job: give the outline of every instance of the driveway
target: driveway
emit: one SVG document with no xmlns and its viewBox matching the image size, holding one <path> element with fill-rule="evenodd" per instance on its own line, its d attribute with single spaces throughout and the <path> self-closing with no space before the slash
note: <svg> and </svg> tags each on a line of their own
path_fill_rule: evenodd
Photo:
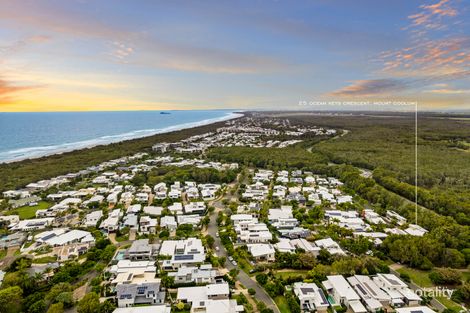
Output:
<svg viewBox="0 0 470 313">
<path fill-rule="evenodd" d="M 280 313 L 280 311 L 273 300 L 261 286 L 247 274 L 242 270 L 240 269 L 238 276 L 237 275 L 238 281 L 242 284 L 248 289 L 253 288 L 256 292 L 255 298 L 260 301 L 266 304 L 266 306 L 274 311 L 274 313 Z M 217 222 L 217 218 L 218 212 L 223 210 L 223 206 L 221 201 L 214 201 L 213 206 L 217 209 L 210 215 L 210 222 L 208 226 L 208 232 L 215 240 L 214 246 L 219 247 L 220 251 L 216 252 L 218 256 L 223 256 L 228 257 L 227 253 L 224 247 L 221 242 L 220 238 L 215 236 L 218 230 Z M 236 267 L 227 259 L 225 266 L 228 270 L 234 269 L 235 268 L 239 269 L 240 268 Z"/>
</svg>

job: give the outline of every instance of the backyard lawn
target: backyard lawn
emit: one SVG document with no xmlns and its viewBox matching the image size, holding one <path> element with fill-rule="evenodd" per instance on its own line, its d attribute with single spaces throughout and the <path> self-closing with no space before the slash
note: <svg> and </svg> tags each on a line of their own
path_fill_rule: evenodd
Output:
<svg viewBox="0 0 470 313">
<path fill-rule="evenodd" d="M 41 210 L 49 208 L 51 205 L 49 202 L 41 201 L 35 206 L 25 206 L 12 210 L 7 213 L 10 215 L 19 215 L 19 216 L 21 220 L 34 218 L 37 210 Z"/>
<path fill-rule="evenodd" d="M 279 278 L 288 279 L 286 278 L 300 276 L 304 277 L 307 275 L 308 271 L 309 270 L 293 270 L 291 271 L 279 271 L 275 272 L 275 276 Z"/>
<path fill-rule="evenodd" d="M 276 296 L 274 299 L 275 302 L 281 313 L 291 313 L 289 306 L 287 302 L 287 301 L 284 296 Z"/>
<path fill-rule="evenodd" d="M 451 309 L 458 312 L 458 311 L 462 310 L 462 307 L 453 301 L 446 297 L 442 296 L 443 297 L 436 297 L 437 300 L 449 309 Z"/>
<path fill-rule="evenodd" d="M 410 279 L 416 284 L 421 287 L 433 287 L 434 285 L 428 276 L 429 272 L 430 271 L 423 271 L 409 268 L 405 267 L 403 267 L 397 270 L 400 274 L 401 274 L 405 273 L 409 275 Z"/>
</svg>

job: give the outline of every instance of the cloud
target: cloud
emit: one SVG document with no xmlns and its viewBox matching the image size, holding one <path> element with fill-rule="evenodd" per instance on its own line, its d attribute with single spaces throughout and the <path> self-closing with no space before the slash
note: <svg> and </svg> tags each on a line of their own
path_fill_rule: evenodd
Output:
<svg viewBox="0 0 470 313">
<path fill-rule="evenodd" d="M 8 81 L 0 77 L 0 104 L 10 103 L 14 102 L 16 98 L 15 97 L 19 92 L 29 90 L 36 89 L 40 87 L 41 86 L 23 85 L 18 85 Z"/>
<path fill-rule="evenodd" d="M 458 12 L 451 0 L 442 0 L 433 4 L 420 6 L 422 11 L 408 17 L 413 23 L 404 29 L 410 37 L 411 43 L 406 47 L 391 51 L 382 52 L 377 59 L 381 66 L 381 70 L 373 74 L 379 78 L 364 80 L 357 80 L 348 86 L 339 89 L 330 93 L 330 96 L 350 97 L 361 96 L 376 96 L 392 94 L 396 97 L 412 90 L 421 90 L 428 94 L 455 95 L 468 93 L 464 90 L 448 88 L 447 82 L 470 78 L 470 37 L 457 31 L 457 28 L 452 29 L 452 33 L 446 32 L 442 34 L 443 30 L 447 29 L 447 23 L 457 16 Z M 422 88 L 433 86 L 433 88 L 426 90 Z"/>
<path fill-rule="evenodd" d="M 470 89 L 451 89 L 443 88 L 441 89 L 437 89 L 425 90 L 426 93 L 438 94 L 445 95 L 451 95 L 466 94 L 470 94 Z"/>
<path fill-rule="evenodd" d="M 390 93 L 396 91 L 401 91 L 409 88 L 409 84 L 401 80 L 393 79 L 372 79 L 370 80 L 356 80 L 350 85 L 330 93 L 330 96 L 348 97 L 365 96 L 382 95 Z"/>
<path fill-rule="evenodd" d="M 5 58 L 12 56 L 33 44 L 38 44 L 46 42 L 52 39 L 51 38 L 50 36 L 42 35 L 35 35 L 33 36 L 28 37 L 18 40 L 17 40 L 8 45 L 4 46 L 0 46 L 0 63 L 5 60 Z"/>
<path fill-rule="evenodd" d="M 331 96 L 349 97 L 360 96 L 364 96 L 387 95 L 393 92 L 402 92 L 429 86 L 436 87 L 432 90 L 446 90 L 448 85 L 443 82 L 449 82 L 470 77 L 470 70 L 462 70 L 453 72 L 411 78 L 386 78 L 363 80 L 357 80 L 348 86 L 344 87 L 329 94 Z"/>
<path fill-rule="evenodd" d="M 401 49 L 397 51 L 383 53 L 379 58 L 383 62 L 384 66 L 382 71 L 386 73 L 408 75 L 435 75 L 462 71 L 470 66 L 470 36 L 459 36 L 457 37 L 429 40 L 424 41 L 412 46 Z"/>
<path fill-rule="evenodd" d="M 447 26 L 444 22 L 444 17 L 454 17 L 458 15 L 458 11 L 454 8 L 452 2 L 449 0 L 441 0 L 435 4 L 427 5 L 422 5 L 419 7 L 423 10 L 421 12 L 408 16 L 412 24 L 408 28 L 421 28 L 421 31 L 417 31 L 422 35 L 423 31 L 434 29 L 435 30 L 441 30 L 447 28 Z"/>
<path fill-rule="evenodd" d="M 404 28 L 408 33 L 412 43 L 407 47 L 391 51 L 385 51 L 379 56 L 378 60 L 383 63 L 382 72 L 398 76 L 414 76 L 437 75 L 466 70 L 470 65 L 470 38 L 462 28 L 460 21 L 455 19 L 458 15 L 455 1 L 447 0 L 440 0 L 439 2 L 428 5 L 421 5 L 422 12 L 408 16 L 412 24 Z"/>
<path fill-rule="evenodd" d="M 268 55 L 249 53 L 238 50 L 221 49 L 217 46 L 201 46 L 190 41 L 180 42 L 172 40 L 167 40 L 149 32 L 123 28 L 122 24 L 113 24 L 102 19 L 97 19 L 91 12 L 81 13 L 56 5 L 52 6 L 47 4 L 41 5 L 35 1 L 30 1 L 19 6 L 14 3 L 4 6 L 0 1 L 0 19 L 12 22 L 16 25 L 28 26 L 46 31 L 69 36 L 103 41 L 108 44 L 110 51 L 104 53 L 111 57 L 113 61 L 127 64 L 194 72 L 235 74 L 246 73 L 263 73 L 288 68 L 290 64 Z M 138 53 L 138 57 L 132 58 Z"/>
</svg>

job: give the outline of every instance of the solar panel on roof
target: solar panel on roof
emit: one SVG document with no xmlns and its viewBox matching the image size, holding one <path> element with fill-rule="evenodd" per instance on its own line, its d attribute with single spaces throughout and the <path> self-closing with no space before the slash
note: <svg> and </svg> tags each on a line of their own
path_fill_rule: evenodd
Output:
<svg viewBox="0 0 470 313">
<path fill-rule="evenodd" d="M 55 233 L 51 233 L 53 234 L 49 234 L 42 238 L 44 241 L 45 241 L 52 238 L 56 236 Z"/>
<path fill-rule="evenodd" d="M 387 276 L 382 276 L 392 284 L 395 285 L 399 285 L 399 282 L 396 280 L 392 279 Z M 418 312 L 420 312 L 419 310 Z"/>
<path fill-rule="evenodd" d="M 357 284 L 356 287 L 363 295 L 367 295 L 367 293 L 364 289 L 360 284 Z"/>
<path fill-rule="evenodd" d="M 302 293 L 306 294 L 307 293 L 314 292 L 314 289 L 312 288 L 301 288 L 299 289 L 303 292 Z"/>
<path fill-rule="evenodd" d="M 409 313 L 423 313 L 423 311 L 421 310 L 413 310 Z"/>
<path fill-rule="evenodd" d="M 318 293 L 319 293 L 322 300 L 322 303 L 320 304 L 326 304 L 324 305 L 328 304 L 328 299 L 327 301 L 326 297 L 321 289 L 318 289 Z"/>
<path fill-rule="evenodd" d="M 364 283 L 364 284 L 370 293 L 374 295 L 375 296 L 377 296 L 376 292 L 365 282 Z"/>
<path fill-rule="evenodd" d="M 194 259 L 194 255 L 175 255 L 174 258 L 175 261 L 188 260 L 192 260 Z"/>
<path fill-rule="evenodd" d="M 140 294 L 144 294 L 146 289 L 149 287 L 146 286 L 141 286 L 137 287 L 137 293 Z"/>
</svg>

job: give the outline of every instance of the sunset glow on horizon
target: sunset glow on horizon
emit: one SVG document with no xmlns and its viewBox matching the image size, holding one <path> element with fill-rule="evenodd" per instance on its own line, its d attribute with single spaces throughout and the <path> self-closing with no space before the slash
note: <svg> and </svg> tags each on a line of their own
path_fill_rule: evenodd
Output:
<svg viewBox="0 0 470 313">
<path fill-rule="evenodd" d="M 331 100 L 352 101 L 375 100 L 419 101 L 421 108 L 431 110 L 470 110 L 470 6 L 463 0 L 378 1 L 374 0 L 354 1 L 341 0 L 325 1 L 266 1 L 221 2 L 217 1 L 185 2 L 134 1 L 128 2 L 78 0 L 74 1 L 0 0 L 0 112 L 43 111 L 76 111 L 206 109 L 299 109 L 298 101 Z"/>
</svg>

